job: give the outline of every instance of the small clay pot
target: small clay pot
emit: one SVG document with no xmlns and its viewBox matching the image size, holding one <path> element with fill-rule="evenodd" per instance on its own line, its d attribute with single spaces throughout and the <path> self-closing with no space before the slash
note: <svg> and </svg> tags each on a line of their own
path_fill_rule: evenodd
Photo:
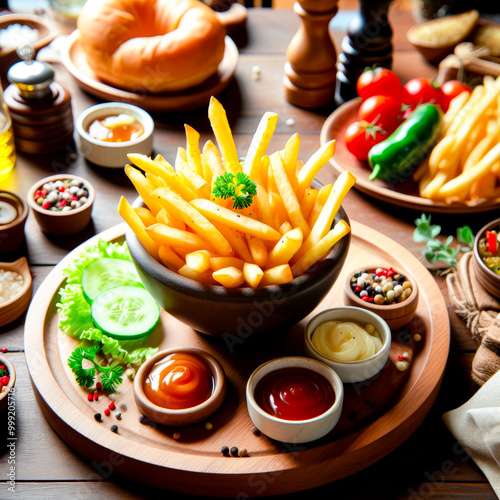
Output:
<svg viewBox="0 0 500 500">
<path fill-rule="evenodd" d="M 3 326 L 14 321 L 24 313 L 28 307 L 32 296 L 32 279 L 28 263 L 25 257 L 23 257 L 12 263 L 6 263 L 0 262 L 0 269 L 6 271 L 11 271 L 19 273 L 23 278 L 23 285 L 19 293 L 9 300 L 0 304 L 0 326 Z"/>
</svg>

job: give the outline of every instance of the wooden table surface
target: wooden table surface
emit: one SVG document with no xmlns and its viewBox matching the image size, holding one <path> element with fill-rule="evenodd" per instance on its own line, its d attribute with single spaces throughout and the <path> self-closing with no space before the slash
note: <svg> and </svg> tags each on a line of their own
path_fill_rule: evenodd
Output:
<svg viewBox="0 0 500 500">
<path fill-rule="evenodd" d="M 497 498 L 482 473 L 460 447 L 443 424 L 441 416 L 446 411 L 464 403 L 478 388 L 470 379 L 470 368 L 476 345 L 460 320 L 450 310 L 451 350 L 441 390 L 431 411 L 416 432 L 395 451 L 374 465 L 348 478 L 307 492 L 328 498 L 379 498 L 383 499 L 428 498 L 492 499 Z M 9 348 L 7 355 L 17 369 L 16 398 L 16 498 L 48 499 L 67 496 L 73 498 L 151 498 L 155 497 L 196 498 L 192 496 L 171 494 L 149 488 L 131 478 L 110 477 L 109 464 L 97 464 L 83 458 L 65 444 L 46 422 L 35 400 L 23 354 L 23 333 L 25 316 L 0 329 L 0 347 Z M 280 118 L 270 149 L 279 149 L 294 132 L 301 136 L 301 158 L 306 158 L 319 147 L 319 134 L 324 121 L 332 110 L 308 111 L 291 106 L 285 101 L 282 81 L 286 47 L 297 29 L 299 20 L 292 10 L 253 9 L 249 11 L 246 36 L 238 35 L 240 57 L 235 79 L 219 98 L 227 110 L 238 150 L 246 151 L 258 122 L 265 111 L 276 111 Z M 58 262 L 72 249 L 92 236 L 122 221 L 115 210 L 121 194 L 133 201 L 135 193 L 123 171 L 100 168 L 86 162 L 73 145 L 59 154 L 43 156 L 19 155 L 14 175 L 0 184 L 0 188 L 25 196 L 30 186 L 40 178 L 54 173 L 65 172 L 84 176 L 96 187 L 97 193 L 91 225 L 82 233 L 73 237 L 51 237 L 44 235 L 31 214 L 26 225 L 26 243 L 17 253 L 1 260 L 13 260 L 21 255 L 27 255 L 33 273 L 35 291 Z M 413 222 L 421 213 L 384 204 L 352 190 L 343 204 L 350 217 L 381 232 L 402 244 L 416 256 L 420 255 L 421 245 L 412 241 Z M 185 142 L 183 124 L 188 123 L 200 132 L 203 140 L 213 138 L 205 109 L 184 113 L 154 115 L 156 123 L 153 149 L 168 159 L 174 159 L 177 147 Z M 394 30 L 394 70 L 403 81 L 416 76 L 434 76 L 435 68 L 426 64 L 407 42 L 405 34 L 412 21 L 409 13 L 398 10 L 397 3 L 391 11 L 390 20 Z M 444 235 L 454 234 L 456 227 L 469 223 L 475 232 L 488 221 L 500 216 L 498 211 L 471 216 L 434 214 L 433 222 L 442 225 Z M 71 91 L 74 117 L 97 101 L 79 89 L 62 66 L 56 65 L 57 80 Z M 7 478 L 9 452 L 0 443 L 0 498 L 9 498 Z M 331 25 L 338 52 L 350 13 L 341 10 Z M 242 492 L 241 499 L 265 494 L 266 482 L 262 481 L 258 486 Z M 333 169 L 325 166 L 319 179 L 330 183 L 335 177 Z M 449 299 L 443 278 L 436 278 L 448 305 Z M 261 79 L 252 80 L 252 69 L 256 64 L 261 68 Z M 292 499 L 305 498 L 304 493 L 286 495 Z M 288 118 L 293 118 L 295 124 L 287 125 Z"/>
</svg>

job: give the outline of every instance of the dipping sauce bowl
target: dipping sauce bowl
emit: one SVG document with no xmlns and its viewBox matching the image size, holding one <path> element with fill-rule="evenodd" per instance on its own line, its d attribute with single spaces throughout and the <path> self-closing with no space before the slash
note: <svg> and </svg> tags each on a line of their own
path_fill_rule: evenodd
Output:
<svg viewBox="0 0 500 500">
<path fill-rule="evenodd" d="M 389 356 L 391 341 L 391 331 L 385 321 L 376 314 L 370 311 L 355 307 L 338 307 L 325 310 L 314 316 L 307 325 L 305 333 L 305 353 L 325 363 L 338 373 L 343 382 L 350 383 L 362 381 L 375 376 L 385 365 Z M 341 353 L 349 354 L 363 348 L 360 338 L 350 338 L 352 333 L 347 329 L 337 328 L 336 333 L 343 337 L 339 339 L 327 338 L 325 345 L 335 347 L 330 355 L 322 349 L 321 352 L 313 341 L 316 329 L 322 325 L 327 325 L 328 322 L 353 322 L 364 328 L 371 324 L 380 336 L 379 346 L 375 353 L 365 358 L 346 361 L 340 361 Z M 370 336 L 368 332 L 364 334 Z"/>
<path fill-rule="evenodd" d="M 224 399 L 226 387 L 225 375 L 222 367 L 214 357 L 200 349 L 184 347 L 162 350 L 147 360 L 139 369 L 134 380 L 134 392 L 136 404 L 141 412 L 151 420 L 163 425 L 174 426 L 187 426 L 201 421 L 213 414 L 220 406 Z"/>
<path fill-rule="evenodd" d="M 321 438 L 330 432 L 338 422 L 341 413 L 344 393 L 342 381 L 332 368 L 314 359 L 303 357 L 291 356 L 271 360 L 259 366 L 251 375 L 246 385 L 246 396 L 248 413 L 254 425 L 265 435 L 276 440 L 289 443 L 305 443 Z"/>
</svg>

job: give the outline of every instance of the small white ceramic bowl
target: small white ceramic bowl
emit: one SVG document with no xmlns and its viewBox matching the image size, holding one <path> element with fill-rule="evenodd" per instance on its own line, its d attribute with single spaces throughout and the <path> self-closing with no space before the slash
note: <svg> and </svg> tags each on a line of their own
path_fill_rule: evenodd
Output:
<svg viewBox="0 0 500 500">
<path fill-rule="evenodd" d="M 385 365 L 388 359 L 391 345 L 391 330 L 385 321 L 376 314 L 368 310 L 356 307 L 346 307 L 329 308 L 314 316 L 309 322 L 306 328 L 305 335 L 305 353 L 308 355 L 325 363 L 337 372 L 343 382 L 348 383 L 360 382 L 376 375 Z M 312 337 L 317 326 L 329 320 L 347 320 L 356 322 L 363 326 L 369 323 L 373 324 L 375 328 L 381 335 L 383 344 L 381 349 L 375 354 L 367 359 L 348 362 L 337 362 L 324 356 L 318 352 L 312 341 Z"/>
<path fill-rule="evenodd" d="M 129 161 L 126 154 L 133 153 L 148 155 L 152 154 L 152 145 L 154 126 L 153 120 L 147 112 L 140 108 L 131 104 L 116 102 L 110 102 L 92 106 L 81 113 L 78 118 L 76 123 L 76 127 L 78 134 L 78 143 L 80 151 L 85 157 L 89 161 L 97 165 L 110 168 L 123 168 Z M 140 136 L 133 140 L 120 142 L 107 142 L 92 138 L 88 133 L 88 129 L 90 125 L 94 120 L 108 116 L 120 114 L 126 114 L 130 115 L 142 124 L 144 131 Z"/>
<path fill-rule="evenodd" d="M 248 413 L 255 427 L 268 437 L 285 443 L 303 443 L 313 441 L 326 435 L 335 427 L 341 415 L 344 393 L 342 381 L 335 371 L 325 364 L 314 359 L 305 357 L 291 356 L 271 360 L 259 366 L 251 375 L 246 385 L 246 397 Z M 302 368 L 311 370 L 320 374 L 331 384 L 335 395 L 335 400 L 332 406 L 325 412 L 317 417 L 305 420 L 285 420 L 274 416 L 263 410 L 254 397 L 256 387 L 260 380 L 268 374 L 286 368 Z"/>
</svg>

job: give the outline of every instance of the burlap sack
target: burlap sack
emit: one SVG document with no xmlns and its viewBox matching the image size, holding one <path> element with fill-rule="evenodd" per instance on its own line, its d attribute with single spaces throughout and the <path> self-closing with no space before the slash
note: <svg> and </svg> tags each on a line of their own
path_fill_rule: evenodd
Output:
<svg viewBox="0 0 500 500">
<path fill-rule="evenodd" d="M 480 385 L 484 384 L 490 377 L 500 369 L 500 302 L 483 289 L 477 280 L 472 267 L 473 253 L 468 251 L 459 261 L 456 272 L 447 275 L 447 286 L 454 310 L 459 317 L 464 320 L 472 335 L 480 344 L 474 357 L 471 375 L 473 380 Z"/>
</svg>

